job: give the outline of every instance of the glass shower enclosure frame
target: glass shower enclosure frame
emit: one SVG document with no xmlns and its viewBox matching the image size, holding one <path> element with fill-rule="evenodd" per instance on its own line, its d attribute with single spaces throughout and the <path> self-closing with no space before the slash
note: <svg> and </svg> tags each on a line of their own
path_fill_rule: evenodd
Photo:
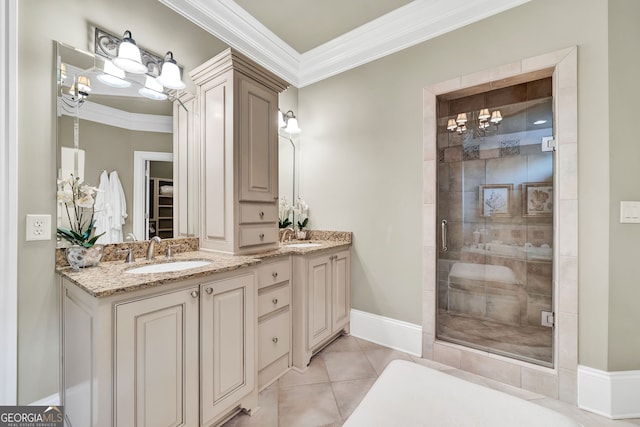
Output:
<svg viewBox="0 0 640 427">
<path fill-rule="evenodd" d="M 553 367 L 554 341 L 553 320 L 554 176 L 555 158 L 548 142 L 553 136 L 551 77 L 471 95 L 454 93 L 442 95 L 437 100 L 438 133 L 437 214 L 437 230 L 438 234 L 436 335 L 438 339 L 548 367 Z"/>
</svg>

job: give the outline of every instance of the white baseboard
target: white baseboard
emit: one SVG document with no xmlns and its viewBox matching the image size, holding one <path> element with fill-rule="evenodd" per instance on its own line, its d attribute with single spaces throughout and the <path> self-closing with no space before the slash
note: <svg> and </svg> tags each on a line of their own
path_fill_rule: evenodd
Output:
<svg viewBox="0 0 640 427">
<path fill-rule="evenodd" d="M 61 405 L 59 393 L 56 393 L 49 396 L 43 398 L 37 401 L 30 403 L 29 406 L 59 406 Z"/>
<path fill-rule="evenodd" d="M 352 308 L 350 318 L 350 331 L 351 335 L 366 340 L 420 357 L 422 352 L 422 328 L 421 326 L 398 320 L 353 309 Z"/>
<path fill-rule="evenodd" d="M 585 410 L 613 419 L 640 418 L 640 371 L 629 371 L 609 372 L 579 365 L 577 373 L 578 407 Z"/>
</svg>

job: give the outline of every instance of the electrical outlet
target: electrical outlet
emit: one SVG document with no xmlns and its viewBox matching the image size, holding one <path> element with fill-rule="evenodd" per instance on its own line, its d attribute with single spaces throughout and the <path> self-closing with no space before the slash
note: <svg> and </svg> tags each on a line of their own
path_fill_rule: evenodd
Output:
<svg viewBox="0 0 640 427">
<path fill-rule="evenodd" d="M 26 241 L 47 240 L 51 240 L 51 215 L 27 215 L 26 220 Z"/>
</svg>

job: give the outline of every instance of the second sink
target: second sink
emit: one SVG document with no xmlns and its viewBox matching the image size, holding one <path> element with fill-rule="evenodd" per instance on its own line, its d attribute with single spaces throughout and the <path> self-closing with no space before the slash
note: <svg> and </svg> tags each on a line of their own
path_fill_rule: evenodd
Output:
<svg viewBox="0 0 640 427">
<path fill-rule="evenodd" d="M 182 261 L 169 262 L 146 265 L 125 270 L 125 273 L 134 274 L 140 274 L 161 273 L 181 271 L 204 266 L 211 264 L 211 261 L 203 260 L 188 260 Z"/>
</svg>

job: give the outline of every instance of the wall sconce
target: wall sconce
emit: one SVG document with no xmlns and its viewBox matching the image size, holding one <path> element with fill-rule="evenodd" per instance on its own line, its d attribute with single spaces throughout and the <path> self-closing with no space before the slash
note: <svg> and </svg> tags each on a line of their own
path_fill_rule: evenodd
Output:
<svg viewBox="0 0 640 427">
<path fill-rule="evenodd" d="M 283 130 L 291 134 L 296 134 L 301 132 L 297 119 L 293 112 L 290 110 L 283 114 L 279 109 L 278 113 L 279 121 L 279 128 L 284 128 Z"/>
<path fill-rule="evenodd" d="M 477 114 L 477 119 L 471 121 L 476 123 L 477 129 L 484 134 L 487 132 L 492 124 L 497 128 L 499 124 L 503 119 L 500 111 L 498 109 L 491 112 L 486 108 L 482 108 Z M 452 133 L 455 132 L 460 135 L 466 132 L 468 128 L 467 125 L 468 122 L 467 113 L 458 113 L 455 119 L 449 119 L 447 122 L 447 130 Z M 473 117 L 475 113 L 471 113 Z"/>
</svg>

